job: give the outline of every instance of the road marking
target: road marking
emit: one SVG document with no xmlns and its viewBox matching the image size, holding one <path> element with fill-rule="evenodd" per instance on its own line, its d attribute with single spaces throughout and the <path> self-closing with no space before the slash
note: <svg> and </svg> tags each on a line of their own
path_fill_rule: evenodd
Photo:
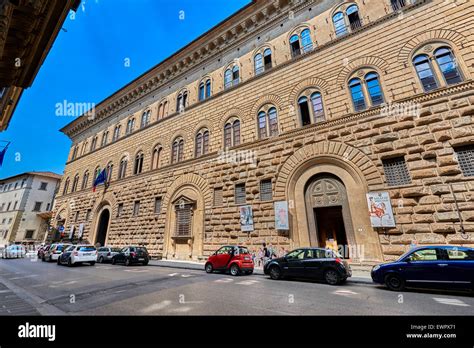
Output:
<svg viewBox="0 0 474 348">
<path fill-rule="evenodd" d="M 0 293 L 6 293 L 13 292 L 11 290 L 0 290 Z"/>
<path fill-rule="evenodd" d="M 173 274 L 169 274 L 169 276 L 173 276 L 172 277 L 177 275 L 180 273 L 171 273 Z"/>
<path fill-rule="evenodd" d="M 163 309 L 171 304 L 171 301 L 167 300 L 164 300 L 164 301 L 152 305 L 140 310 L 141 313 L 149 313 Z"/>
<path fill-rule="evenodd" d="M 130 269 L 128 270 L 123 270 L 126 272 L 139 273 L 150 272 L 147 270 L 131 269 Z"/>
<path fill-rule="evenodd" d="M 40 275 L 28 275 L 24 276 L 18 277 L 9 278 L 9 280 L 14 280 L 28 278 L 37 277 Z"/>
<path fill-rule="evenodd" d="M 188 277 L 191 277 L 192 275 L 187 274 L 184 274 L 180 276 L 186 278 Z"/>
<path fill-rule="evenodd" d="M 345 296 L 357 295 L 359 293 L 354 292 L 350 290 L 337 290 L 332 293 L 335 294 Z"/>
<path fill-rule="evenodd" d="M 242 285 L 252 285 L 256 283 L 259 283 L 259 281 L 255 280 L 247 280 L 245 281 L 238 282 L 235 284 Z"/>
<path fill-rule="evenodd" d="M 470 306 L 470 305 L 465 303 L 462 301 L 457 299 L 447 298 L 433 298 L 436 302 L 449 305 L 460 306 L 465 306 L 463 307 Z"/>
<path fill-rule="evenodd" d="M 229 278 L 222 278 L 224 279 L 219 279 L 214 281 L 214 282 L 225 283 L 229 283 L 234 281 L 233 279 Z"/>
<path fill-rule="evenodd" d="M 169 312 L 176 312 L 181 313 L 190 311 L 193 308 L 189 307 L 180 307 L 173 309 L 169 310 Z"/>
</svg>

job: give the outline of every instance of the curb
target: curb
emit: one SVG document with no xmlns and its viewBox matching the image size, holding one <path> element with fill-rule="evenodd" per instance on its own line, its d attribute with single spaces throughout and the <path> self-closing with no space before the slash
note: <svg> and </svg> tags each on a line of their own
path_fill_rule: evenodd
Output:
<svg viewBox="0 0 474 348">
<path fill-rule="evenodd" d="M 163 267 L 179 269 L 200 270 L 204 271 L 204 264 L 187 264 L 173 263 L 165 264 L 167 263 L 161 264 L 155 263 L 152 261 L 150 261 L 149 266 L 159 267 Z M 354 276 L 356 277 L 351 277 L 347 279 L 347 283 L 368 284 L 374 284 L 370 277 L 366 277 Z M 254 275 L 265 276 L 262 269 L 254 269 Z M 154 262 L 160 262 L 159 260 Z"/>
</svg>

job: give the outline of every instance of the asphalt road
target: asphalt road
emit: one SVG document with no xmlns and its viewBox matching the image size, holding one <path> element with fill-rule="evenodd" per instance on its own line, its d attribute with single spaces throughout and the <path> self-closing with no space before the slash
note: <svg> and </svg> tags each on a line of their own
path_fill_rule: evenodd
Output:
<svg viewBox="0 0 474 348">
<path fill-rule="evenodd" d="M 0 260 L 0 315 L 25 315 L 32 314 L 53 315 L 57 314 L 68 315 L 359 315 L 438 315 L 445 316 L 474 314 L 474 298 L 472 294 L 447 292 L 410 290 L 398 293 L 372 284 L 347 283 L 341 286 L 332 286 L 310 281 L 286 280 L 274 281 L 265 276 L 256 275 L 235 277 L 223 274 L 207 274 L 203 271 L 151 266 L 136 266 L 126 267 L 121 265 L 101 264 L 69 267 L 27 259 Z"/>
</svg>

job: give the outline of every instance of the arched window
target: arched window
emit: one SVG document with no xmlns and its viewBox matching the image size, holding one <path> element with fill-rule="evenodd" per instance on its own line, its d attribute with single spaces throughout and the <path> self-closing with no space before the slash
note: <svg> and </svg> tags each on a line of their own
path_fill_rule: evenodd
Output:
<svg viewBox="0 0 474 348">
<path fill-rule="evenodd" d="M 111 162 L 107 165 L 106 170 L 106 178 L 107 176 L 106 182 L 109 183 L 110 183 L 112 178 L 113 172 L 113 163 Z"/>
<path fill-rule="evenodd" d="M 162 149 L 162 147 L 158 145 L 158 146 L 155 147 L 152 154 L 152 159 L 151 170 L 156 169 L 160 167 L 160 160 Z"/>
<path fill-rule="evenodd" d="M 442 47 L 434 51 L 434 56 L 442 74 L 447 85 L 450 85 L 462 82 L 463 80 L 458 66 L 451 49 L 447 47 Z"/>
<path fill-rule="evenodd" d="M 356 112 L 361 111 L 366 109 L 366 103 L 362 87 L 362 83 L 360 79 L 359 78 L 355 78 L 349 81 L 349 86 L 353 103 Z"/>
<path fill-rule="evenodd" d="M 264 138 L 276 136 L 278 135 L 278 124 L 277 109 L 272 106 L 266 106 L 258 113 L 258 117 L 259 137 L 263 139 Z"/>
<path fill-rule="evenodd" d="M 71 192 L 76 192 L 78 187 L 79 177 L 79 176 L 80 175 L 76 174 L 73 181 L 72 188 Z"/>
<path fill-rule="evenodd" d="M 121 126 L 119 125 L 117 125 L 114 130 L 113 141 L 115 141 L 119 139 L 120 135 Z"/>
<path fill-rule="evenodd" d="M 83 177 L 81 189 L 83 190 L 87 188 L 88 187 L 89 177 L 89 171 L 85 171 L 85 174 L 84 172 Z"/>
<path fill-rule="evenodd" d="M 371 104 L 372 106 L 376 106 L 382 104 L 384 101 L 383 95 L 380 83 L 378 74 L 374 72 L 369 72 L 365 77 L 365 81 L 367 88 L 368 94 L 370 98 Z"/>
<path fill-rule="evenodd" d="M 239 119 L 233 118 L 232 118 L 225 124 L 224 131 L 224 147 L 227 148 L 240 145 L 240 123 Z"/>
<path fill-rule="evenodd" d="M 150 122 L 151 112 L 151 111 L 152 110 L 147 110 L 142 114 L 141 121 L 141 128 L 147 127 Z"/>
<path fill-rule="evenodd" d="M 135 159 L 134 168 L 134 175 L 136 175 L 142 173 L 143 168 L 144 154 L 141 152 L 140 152 L 136 155 Z"/>
<path fill-rule="evenodd" d="M 337 37 L 347 34 L 349 30 L 354 31 L 362 26 L 362 21 L 359 15 L 359 11 L 358 6 L 354 4 L 347 7 L 346 11 L 342 10 L 336 12 L 333 16 L 333 22 L 335 30 L 336 36 Z"/>
<path fill-rule="evenodd" d="M 301 124 L 303 127 L 313 123 L 323 122 L 326 119 L 324 114 L 323 99 L 321 93 L 313 88 L 311 88 L 304 91 L 301 95 L 298 100 L 298 106 Z"/>
<path fill-rule="evenodd" d="M 135 118 L 132 118 L 128 120 L 127 124 L 126 133 L 127 135 L 132 133 L 134 129 L 135 123 Z"/>
<path fill-rule="evenodd" d="M 63 190 L 63 195 L 66 195 L 68 193 L 70 180 L 71 179 L 67 178 L 64 185 Z"/>
<path fill-rule="evenodd" d="M 229 68 L 225 71 L 224 78 L 224 88 L 226 89 L 236 85 L 240 82 L 240 72 L 239 68 L 237 64 L 236 63 L 233 67 Z"/>
<path fill-rule="evenodd" d="M 188 95 L 187 91 L 183 91 L 178 94 L 177 98 L 176 111 L 179 112 L 183 112 L 185 108 L 186 106 L 187 108 L 187 99 Z"/>
<path fill-rule="evenodd" d="M 102 136 L 101 145 L 102 147 L 106 145 L 107 145 L 108 141 L 108 137 L 109 133 L 108 131 L 105 131 Z"/>
<path fill-rule="evenodd" d="M 97 145 L 97 136 L 95 136 L 92 141 L 91 144 L 90 152 L 91 150 L 91 152 L 95 150 Z"/>
<path fill-rule="evenodd" d="M 126 176 L 127 164 L 128 162 L 126 157 L 123 157 L 120 162 L 119 169 L 119 179 L 125 178 Z"/>
<path fill-rule="evenodd" d="M 209 131 L 206 129 L 201 129 L 196 136 L 195 141 L 195 157 L 198 157 L 207 154 L 209 150 Z"/>
<path fill-rule="evenodd" d="M 173 142 L 172 149 L 172 163 L 176 163 L 181 162 L 184 158 L 184 141 L 182 138 L 178 138 Z"/>
<path fill-rule="evenodd" d="M 76 159 L 78 151 L 78 146 L 76 145 L 73 150 L 72 156 L 71 159 L 72 160 Z"/>
<path fill-rule="evenodd" d="M 86 151 L 88 144 L 87 140 L 83 145 L 81 151 L 81 155 L 84 155 Z"/>
<path fill-rule="evenodd" d="M 258 75 L 263 72 L 269 69 L 271 69 L 272 65 L 272 52 L 270 48 L 268 48 L 263 51 L 263 55 L 262 53 L 257 53 L 254 58 L 255 70 L 255 75 Z"/>
<path fill-rule="evenodd" d="M 438 84 L 431 65 L 430 60 L 428 55 L 418 55 L 418 56 L 414 57 L 413 62 L 414 65 L 419 78 L 422 84 L 424 91 L 427 92 L 438 88 Z"/>
<path fill-rule="evenodd" d="M 199 86 L 199 101 L 205 100 L 211 96 L 211 80 L 209 79 L 206 80 L 201 82 Z"/>
<path fill-rule="evenodd" d="M 308 52 L 313 49 L 313 45 L 311 37 L 311 33 L 309 29 L 303 29 L 300 33 L 296 33 L 290 37 L 290 43 L 292 58 Z"/>
<path fill-rule="evenodd" d="M 168 114 L 168 101 L 164 100 L 166 101 L 161 102 L 158 109 L 158 119 L 161 119 L 167 116 Z"/>
</svg>

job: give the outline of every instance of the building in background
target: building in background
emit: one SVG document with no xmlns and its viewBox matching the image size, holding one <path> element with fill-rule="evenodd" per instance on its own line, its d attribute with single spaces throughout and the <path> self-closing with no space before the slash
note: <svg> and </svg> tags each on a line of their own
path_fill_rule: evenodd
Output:
<svg viewBox="0 0 474 348">
<path fill-rule="evenodd" d="M 0 131 L 6 130 L 24 89 L 30 87 L 50 50 L 70 10 L 76 11 L 81 0 L 0 0 Z"/>
<path fill-rule="evenodd" d="M 408 0 L 305 1 L 273 0 L 253 2 L 97 105 L 95 118 L 80 116 L 61 130 L 73 141 L 52 219 L 70 231 L 79 228 L 90 242 L 116 246 L 144 244 L 153 255 L 171 259 L 202 259 L 224 244 L 244 244 L 253 251 L 265 242 L 278 251 L 307 246 L 344 247 L 345 256 L 365 262 L 395 259 L 415 244 L 441 244 L 474 245 L 474 80 L 474 8 L 474 1 Z M 92 190 L 94 178 L 105 168 L 108 174 L 108 185 Z"/>
<path fill-rule="evenodd" d="M 42 242 L 45 237 L 50 219 L 52 215 L 53 201 L 58 188 L 61 176 L 51 172 L 27 172 L 0 180 L 0 246 L 8 245 L 12 243 L 29 243 Z"/>
</svg>

